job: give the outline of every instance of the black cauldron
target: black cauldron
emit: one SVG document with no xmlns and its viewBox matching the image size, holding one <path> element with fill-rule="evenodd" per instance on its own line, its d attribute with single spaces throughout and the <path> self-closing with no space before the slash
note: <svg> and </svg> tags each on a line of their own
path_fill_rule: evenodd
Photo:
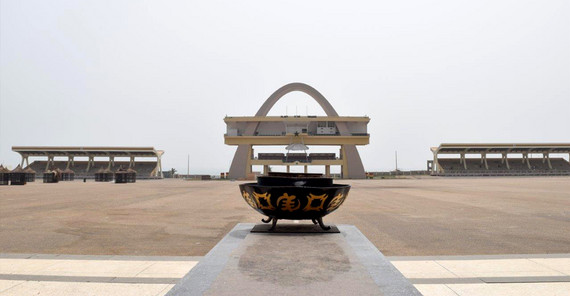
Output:
<svg viewBox="0 0 570 296">
<path fill-rule="evenodd" d="M 336 210 L 343 203 L 347 196 L 350 189 L 350 185 L 333 184 L 332 178 L 326 178 L 319 174 L 273 173 L 269 173 L 269 176 L 258 176 L 258 183 L 250 183 L 240 184 L 240 190 L 245 201 L 253 208 L 260 213 L 269 217 L 267 220 L 262 219 L 263 222 L 268 223 L 273 221 L 272 229 L 274 229 L 278 219 L 302 220 L 310 219 L 316 224 L 318 223 L 325 231 L 331 228 L 324 225 L 322 221 L 322 217 Z"/>
</svg>

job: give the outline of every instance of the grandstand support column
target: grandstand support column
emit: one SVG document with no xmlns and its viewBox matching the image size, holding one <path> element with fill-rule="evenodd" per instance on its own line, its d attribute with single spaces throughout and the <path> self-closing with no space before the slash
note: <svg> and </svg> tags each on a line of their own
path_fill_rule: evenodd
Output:
<svg viewBox="0 0 570 296">
<path fill-rule="evenodd" d="M 68 160 L 66 166 L 66 170 L 68 170 L 70 168 L 71 164 L 73 161 L 74 157 L 72 156 L 68 156 Z"/>
<path fill-rule="evenodd" d="M 130 156 L 129 168 L 131 168 L 135 166 L 135 158 L 134 156 Z"/>
<path fill-rule="evenodd" d="M 467 166 L 465 157 L 465 153 L 461 153 L 463 154 L 460 154 L 460 164 L 463 164 L 465 170 L 467 170 Z"/>
<path fill-rule="evenodd" d="M 510 166 L 508 160 L 507 153 L 503 153 L 502 155 L 502 159 L 501 163 L 505 163 L 508 170 L 510 170 Z"/>
<path fill-rule="evenodd" d="M 434 155 L 433 162 L 433 172 L 438 173 L 444 172 L 440 165 L 438 161 L 438 156 L 437 151 L 434 151 L 433 154 Z"/>
<path fill-rule="evenodd" d="M 325 177 L 330 177 L 330 165 L 325 165 Z"/>
<path fill-rule="evenodd" d="M 548 164 L 549 169 L 552 169 L 551 161 L 550 160 L 549 153 L 543 153 L 543 164 L 546 161 Z"/>
<path fill-rule="evenodd" d="M 112 165 L 114 165 L 114 157 L 110 156 L 109 155 L 108 167 L 106 167 L 110 170 Z"/>
<path fill-rule="evenodd" d="M 286 167 L 286 172 L 289 173 L 290 173 L 290 167 L 288 164 Z"/>
<path fill-rule="evenodd" d="M 528 169 L 532 169 L 531 168 L 530 162 L 528 157 L 528 153 L 523 153 L 522 163 L 523 162 L 524 164 L 526 160 L 526 162 Z"/>
<path fill-rule="evenodd" d="M 304 168 L 304 173 L 308 173 L 308 165 L 305 165 Z"/>
<path fill-rule="evenodd" d="M 482 153 L 481 156 L 481 162 L 485 164 L 485 169 L 488 170 L 488 165 L 486 153 Z"/>
<path fill-rule="evenodd" d="M 48 154 L 48 161 L 47 161 L 45 170 L 46 172 L 49 168 L 51 162 L 53 165 L 54 160 L 54 156 L 49 156 Z"/>
<path fill-rule="evenodd" d="M 22 156 L 21 165 L 21 167 L 24 167 L 24 163 L 26 163 L 28 167 L 29 165 L 28 156 Z"/>
<path fill-rule="evenodd" d="M 90 170 L 91 166 L 94 162 L 94 158 L 93 156 L 89 156 L 88 158 L 88 162 L 86 170 L 87 173 Z"/>
<path fill-rule="evenodd" d="M 164 178 L 163 173 L 163 171 L 161 161 L 161 157 L 163 153 L 164 152 L 160 152 L 157 156 L 157 167 L 154 169 L 158 171 L 157 172 L 155 175 L 157 177 Z"/>
</svg>

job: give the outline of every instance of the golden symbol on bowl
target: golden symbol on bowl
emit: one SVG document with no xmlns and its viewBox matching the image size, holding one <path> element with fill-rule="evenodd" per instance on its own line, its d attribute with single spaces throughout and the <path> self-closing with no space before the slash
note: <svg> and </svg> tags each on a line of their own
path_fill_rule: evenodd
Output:
<svg viewBox="0 0 570 296">
<path fill-rule="evenodd" d="M 271 194 L 267 193 L 261 194 L 254 192 L 253 191 L 253 195 L 256 200 L 257 200 L 258 208 L 262 210 L 275 210 L 275 207 L 272 205 L 271 204 L 270 200 Z"/>
<path fill-rule="evenodd" d="M 296 197 L 295 195 L 289 195 L 285 192 L 282 196 L 277 199 L 277 205 L 281 210 L 286 211 L 292 212 L 298 210 L 301 206 L 299 201 Z M 283 203 L 280 202 L 283 201 Z"/>
<path fill-rule="evenodd" d="M 308 201 L 307 205 L 303 208 L 303 211 L 318 211 L 323 210 L 324 204 L 325 201 L 328 196 L 327 194 L 319 195 L 314 195 L 310 193 L 307 197 Z M 312 205 L 314 201 L 317 201 L 321 203 L 316 206 Z"/>
</svg>

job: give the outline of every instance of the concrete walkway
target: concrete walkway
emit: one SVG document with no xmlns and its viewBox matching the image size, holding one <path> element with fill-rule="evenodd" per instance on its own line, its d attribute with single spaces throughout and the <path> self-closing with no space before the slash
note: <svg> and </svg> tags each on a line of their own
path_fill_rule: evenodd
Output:
<svg viewBox="0 0 570 296">
<path fill-rule="evenodd" d="M 0 295 L 147 295 L 152 296 L 165 295 L 202 257 L 185 257 L 101 256 L 51 255 L 12 254 L 0 254 Z M 404 257 L 388 257 L 392 264 L 413 283 L 416 288 L 424 295 L 444 296 L 495 295 L 570 295 L 570 254 L 544 254 L 542 255 L 492 255 L 468 256 Z"/>
<path fill-rule="evenodd" d="M 174 284 L 196 265 L 200 257 L 180 257 L 106 256 L 53 255 L 1 254 L 0 259 L 0 295 L 145 295 L 152 296 L 163 295 L 174 286 Z"/>
<path fill-rule="evenodd" d="M 543 255 L 504 255 L 460 256 L 410 257 L 388 257 L 392 264 L 425 295 L 455 296 L 460 295 L 470 296 L 481 295 L 489 296 L 498 295 L 570 295 L 570 254 L 545 254 Z"/>
</svg>

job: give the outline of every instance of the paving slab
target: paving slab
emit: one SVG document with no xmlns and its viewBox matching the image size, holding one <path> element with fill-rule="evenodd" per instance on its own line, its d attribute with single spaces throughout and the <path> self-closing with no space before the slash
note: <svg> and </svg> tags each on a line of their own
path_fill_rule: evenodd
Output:
<svg viewBox="0 0 570 296">
<path fill-rule="evenodd" d="M 177 284 L 167 295 L 345 295 L 422 295 L 390 263 L 356 227 L 349 225 L 338 225 L 339 233 L 251 233 L 254 224 L 240 223 Z"/>
<path fill-rule="evenodd" d="M 536 258 L 528 259 L 533 262 L 534 262 L 551 269 L 565 274 L 566 275 L 570 276 L 570 258 L 566 257 L 568 258 Z"/>
<path fill-rule="evenodd" d="M 20 284 L 24 283 L 24 281 L 14 280 L 0 280 L 0 293 L 1 293 L 7 290 Z"/>
<path fill-rule="evenodd" d="M 457 278 L 458 276 L 451 272 L 441 265 L 434 261 L 390 261 L 406 278 Z"/>
<path fill-rule="evenodd" d="M 86 296 L 110 295 L 133 296 L 155 296 L 162 295 L 172 286 L 168 284 L 136 284 L 114 283 L 99 283 L 55 282 L 33 281 L 27 281 L 6 290 L 2 292 L 2 296 L 42 295 L 43 296 L 58 296 L 62 295 L 71 296 L 77 295 Z"/>
<path fill-rule="evenodd" d="M 563 276 L 564 274 L 558 271 L 527 259 L 500 259 L 496 260 L 465 260 L 461 261 L 453 260 L 438 260 L 436 262 L 454 274 L 460 277 L 493 277 L 516 276 Z"/>
<path fill-rule="evenodd" d="M 166 261 L 164 262 L 158 262 L 154 263 L 136 275 L 136 277 L 147 277 L 166 278 L 164 277 L 173 278 L 181 278 L 191 270 L 197 263 L 196 261 L 185 262 L 175 261 Z"/>
<path fill-rule="evenodd" d="M 446 285 L 444 284 L 416 284 L 418 285 L 413 285 L 425 296 L 456 296 L 459 294 L 457 294 Z"/>
<path fill-rule="evenodd" d="M 570 295 L 570 283 L 506 283 L 504 284 L 448 284 L 447 286 L 459 296 L 565 296 Z"/>
</svg>

